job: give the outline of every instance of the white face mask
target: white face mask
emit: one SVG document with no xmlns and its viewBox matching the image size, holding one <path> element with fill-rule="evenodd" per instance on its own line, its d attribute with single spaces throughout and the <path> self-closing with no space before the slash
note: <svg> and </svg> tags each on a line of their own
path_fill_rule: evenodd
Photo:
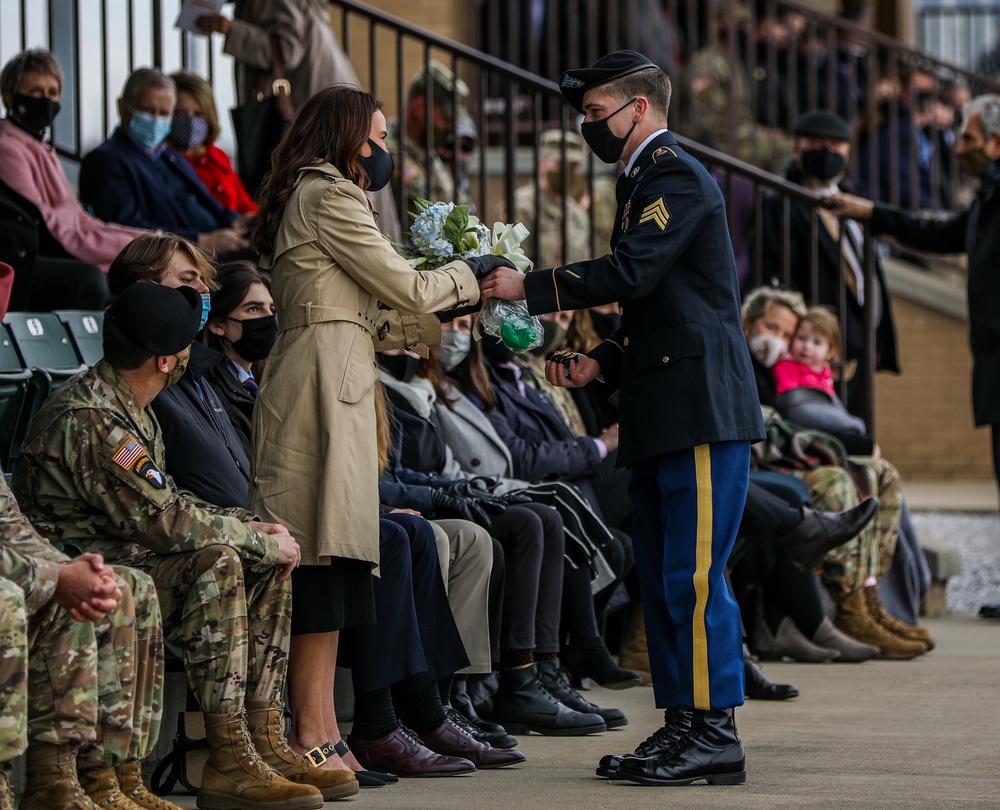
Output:
<svg viewBox="0 0 1000 810">
<path fill-rule="evenodd" d="M 444 371 L 449 372 L 455 368 L 464 360 L 471 350 L 471 335 L 454 331 L 441 331 L 441 343 L 438 354 L 439 360 Z"/>
<path fill-rule="evenodd" d="M 752 337 L 749 341 L 749 348 L 754 357 L 766 367 L 771 368 L 787 354 L 787 346 L 781 338 L 769 333 L 761 333 Z"/>
</svg>

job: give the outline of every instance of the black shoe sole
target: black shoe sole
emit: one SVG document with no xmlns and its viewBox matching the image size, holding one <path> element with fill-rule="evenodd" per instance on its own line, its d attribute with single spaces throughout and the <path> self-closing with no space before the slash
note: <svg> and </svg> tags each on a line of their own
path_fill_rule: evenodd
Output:
<svg viewBox="0 0 1000 810">
<path fill-rule="evenodd" d="M 623 727 L 628 725 L 629 720 L 625 717 L 618 720 L 611 720 L 605 719 L 605 724 L 608 730 Z"/>
<path fill-rule="evenodd" d="M 511 721 L 503 721 L 502 725 L 513 734 L 520 734 L 535 733 L 545 736 L 584 736 L 604 732 L 609 727 L 604 723 L 597 725 L 572 728 L 549 728 L 528 724 L 519 723 Z"/>
<path fill-rule="evenodd" d="M 641 678 L 636 679 L 629 679 L 621 681 L 606 683 L 596 682 L 602 687 L 611 690 L 618 691 L 631 688 L 642 684 Z"/>
<path fill-rule="evenodd" d="M 623 773 L 619 771 L 618 778 L 630 781 L 638 784 L 650 786 L 687 786 L 703 780 L 710 785 L 738 785 L 746 782 L 746 771 L 727 773 L 723 774 L 697 775 L 691 777 L 670 780 Z"/>
</svg>

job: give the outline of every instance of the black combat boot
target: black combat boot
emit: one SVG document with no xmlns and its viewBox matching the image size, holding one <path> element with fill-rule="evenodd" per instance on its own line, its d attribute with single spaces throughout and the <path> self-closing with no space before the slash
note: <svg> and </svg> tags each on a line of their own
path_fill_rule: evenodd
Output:
<svg viewBox="0 0 1000 810">
<path fill-rule="evenodd" d="M 613 779 L 622 779 L 617 770 L 624 759 L 634 757 L 644 758 L 660 754 L 677 745 L 677 741 L 688 733 L 691 727 L 692 711 L 680 708 L 667 708 L 664 713 L 665 725 L 656 731 L 644 741 L 638 745 L 632 753 L 617 755 L 611 754 L 603 756 L 596 771 L 597 776 Z"/>
<path fill-rule="evenodd" d="M 671 747 L 659 754 L 644 758 L 627 757 L 621 761 L 618 770 L 619 777 L 644 785 L 681 786 L 704 780 L 713 785 L 728 785 L 741 784 L 746 781 L 744 750 L 736 728 L 733 709 L 693 710 L 690 730 L 678 739 L 676 747 Z"/>
<path fill-rule="evenodd" d="M 608 728 L 600 715 L 577 712 L 565 706 L 542 685 L 535 664 L 525 667 L 501 670 L 499 688 L 494 698 L 492 717 L 509 731 L 516 734 L 533 731 L 543 735 L 560 736 L 577 736 L 603 732 Z"/>
<path fill-rule="evenodd" d="M 602 717 L 608 729 L 621 727 L 628 724 L 628 720 L 621 710 L 614 708 L 602 708 L 586 700 L 578 693 L 570 687 L 564 676 L 558 659 L 536 662 L 539 678 L 543 686 L 563 705 L 578 712 L 588 714 L 596 714 Z"/>
</svg>

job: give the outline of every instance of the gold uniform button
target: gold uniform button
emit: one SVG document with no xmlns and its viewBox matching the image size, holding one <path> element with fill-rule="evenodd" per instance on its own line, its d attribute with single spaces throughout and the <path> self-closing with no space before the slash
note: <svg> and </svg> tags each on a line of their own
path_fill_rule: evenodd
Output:
<svg viewBox="0 0 1000 810">
<path fill-rule="evenodd" d="M 624 310 L 623 307 L 619 307 L 619 314 L 620 316 L 624 314 Z"/>
<path fill-rule="evenodd" d="M 662 358 L 662 362 L 665 364 L 669 363 L 670 359 L 669 356 L 663 356 Z"/>
<path fill-rule="evenodd" d="M 623 343 L 623 345 L 627 347 L 629 344 L 629 338 L 627 337 L 625 337 Z"/>
</svg>

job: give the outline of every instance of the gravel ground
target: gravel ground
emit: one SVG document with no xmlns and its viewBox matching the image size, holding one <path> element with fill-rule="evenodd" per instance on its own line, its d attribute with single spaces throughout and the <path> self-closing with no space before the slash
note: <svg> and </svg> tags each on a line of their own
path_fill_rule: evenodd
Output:
<svg viewBox="0 0 1000 810">
<path fill-rule="evenodd" d="M 982 604 L 1000 602 L 1000 513 L 983 514 L 942 512 L 914 512 L 913 521 L 918 534 L 927 533 L 957 548 L 962 558 L 962 573 L 948 581 L 948 608 L 954 613 L 977 613 Z"/>
</svg>

